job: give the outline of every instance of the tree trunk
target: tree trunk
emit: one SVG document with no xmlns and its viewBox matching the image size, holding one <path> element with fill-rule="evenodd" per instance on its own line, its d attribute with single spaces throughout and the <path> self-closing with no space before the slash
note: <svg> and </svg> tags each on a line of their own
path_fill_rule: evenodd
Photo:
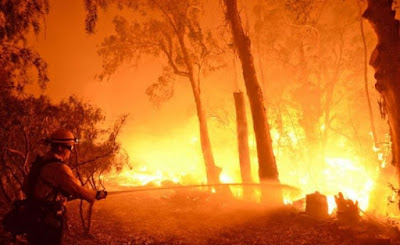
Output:
<svg viewBox="0 0 400 245">
<path fill-rule="evenodd" d="M 240 165 L 241 177 L 243 183 L 252 183 L 250 157 L 248 141 L 248 127 L 246 115 L 246 108 L 245 104 L 244 95 L 242 91 L 232 93 L 234 96 L 236 115 L 237 131 L 238 149 Z M 246 199 L 252 199 L 253 188 L 248 186 L 243 186 L 243 197 Z"/>
<path fill-rule="evenodd" d="M 269 180 L 278 181 L 278 172 L 272 147 L 272 143 L 265 109 L 264 105 L 263 94 L 259 84 L 257 80 L 253 57 L 251 53 L 250 40 L 243 30 L 240 17 L 237 8 L 237 4 L 236 0 L 224 0 L 226 8 L 226 19 L 230 24 L 234 41 L 242 66 L 244 80 L 250 104 L 256 141 L 259 166 L 259 176 L 261 182 Z M 282 196 L 277 196 L 273 198 L 279 202 L 282 202 Z"/>
<path fill-rule="evenodd" d="M 6 188 L 4 187 L 8 184 L 9 185 L 12 183 L 8 183 L 5 177 L 0 175 L 0 188 L 2 192 L 4 197 L 9 204 L 10 202 L 11 204 L 12 200 L 8 193 L 7 192 Z"/>
<path fill-rule="evenodd" d="M 260 39 L 259 35 L 256 40 L 256 47 L 258 55 L 258 64 L 260 72 L 261 82 L 262 85 L 264 89 L 264 92 L 268 91 L 268 85 L 265 79 L 263 68 L 262 56 L 260 40 Z M 266 101 L 267 105 L 269 104 Z"/>
<path fill-rule="evenodd" d="M 236 113 L 237 132 L 238 146 L 239 157 L 240 163 L 240 167 L 242 182 L 247 183 L 252 183 L 251 173 L 250 156 L 249 152 L 248 137 L 248 127 L 247 123 L 246 114 L 245 102 L 243 92 L 234 92 L 234 97 Z"/>
<path fill-rule="evenodd" d="M 203 107 L 200 94 L 200 90 L 194 80 L 194 78 L 192 75 L 191 80 L 192 89 L 195 101 L 199 123 L 200 133 L 200 138 L 203 156 L 205 163 L 207 178 L 208 184 L 219 184 L 219 177 L 221 170 L 220 168 L 216 167 L 213 155 L 210 141 L 209 136 L 206 116 Z"/>
<path fill-rule="evenodd" d="M 184 33 L 177 33 L 179 44 L 182 51 L 183 57 L 188 73 L 188 77 L 190 81 L 195 101 L 199 123 L 201 144 L 203 156 L 205 163 L 208 184 L 219 184 L 219 177 L 221 169 L 216 166 L 215 163 L 212 151 L 212 149 L 209 137 L 206 114 L 203 107 L 201 99 L 200 86 L 196 81 L 194 75 L 194 71 L 189 54 L 186 47 L 184 37 Z"/>
<path fill-rule="evenodd" d="M 369 84 L 368 79 L 368 52 L 366 40 L 365 36 L 364 25 L 362 15 L 362 10 L 361 6 L 360 1 L 356 0 L 359 8 L 360 14 L 360 31 L 363 42 L 364 54 L 364 79 L 365 91 L 367 102 L 368 107 L 369 115 L 371 130 L 374 142 L 374 147 L 377 148 L 378 146 L 378 140 L 376 131 L 375 126 L 374 117 L 372 109 L 371 101 L 369 93 L 369 87 L 368 89 Z"/>
<path fill-rule="evenodd" d="M 400 46 L 399 21 L 395 19 L 395 13 L 391 8 L 393 0 L 368 0 L 368 7 L 362 16 L 369 20 L 377 35 L 378 39 L 378 43 L 371 56 L 370 63 L 375 70 L 375 77 L 377 81 L 375 86 L 381 95 L 383 100 L 383 110 L 387 115 L 390 128 L 392 147 L 392 152 L 393 158 L 392 162 L 400 174 Z"/>
<path fill-rule="evenodd" d="M 80 219 L 81 221 L 83 233 L 86 237 L 87 236 L 90 234 L 90 230 L 91 216 L 92 209 L 89 209 L 88 212 L 88 216 L 87 214 L 88 219 L 87 222 L 85 221 L 84 210 L 84 203 L 82 199 L 80 200 L 79 209 Z M 87 182 L 84 182 L 83 178 L 79 170 L 79 167 L 78 167 L 75 169 L 76 175 L 80 183 L 83 187 Z M 80 149 L 78 144 L 74 151 L 75 153 L 75 158 L 76 166 L 78 166 L 79 166 L 79 155 Z M 78 138 L 82 138 L 78 130 L 78 132 Z"/>
<path fill-rule="evenodd" d="M 5 173 L 6 181 L 8 184 L 9 190 L 10 188 L 14 196 L 10 196 L 12 200 L 21 199 L 22 195 L 21 190 L 22 192 L 22 184 L 19 183 L 19 179 L 12 173 L 12 170 L 9 170 L 9 173 Z M 10 192 L 9 194 L 11 194 Z"/>
</svg>

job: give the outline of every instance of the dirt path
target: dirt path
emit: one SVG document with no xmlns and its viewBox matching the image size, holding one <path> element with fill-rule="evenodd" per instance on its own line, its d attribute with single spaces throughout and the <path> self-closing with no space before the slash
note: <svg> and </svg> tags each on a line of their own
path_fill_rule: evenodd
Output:
<svg viewBox="0 0 400 245">
<path fill-rule="evenodd" d="M 149 244 L 182 245 L 224 245 L 241 244 L 245 245 L 254 244 L 294 244 L 326 245 L 337 244 L 400 244 L 400 232 L 391 225 L 383 225 L 378 222 L 364 219 L 360 224 L 351 226 L 339 225 L 334 217 L 317 222 L 293 207 L 286 207 L 275 211 L 268 210 L 256 203 L 248 203 L 198 191 L 187 192 L 179 191 L 155 191 L 157 192 L 136 193 L 116 195 L 95 203 L 92 222 L 91 237 L 83 237 L 78 211 L 79 202 L 75 201 L 68 204 L 69 220 L 69 231 L 66 235 L 66 245 L 107 245 L 132 244 L 145 245 Z M 0 244 L 9 244 L 9 236 L 2 231 L 0 225 Z"/>
</svg>

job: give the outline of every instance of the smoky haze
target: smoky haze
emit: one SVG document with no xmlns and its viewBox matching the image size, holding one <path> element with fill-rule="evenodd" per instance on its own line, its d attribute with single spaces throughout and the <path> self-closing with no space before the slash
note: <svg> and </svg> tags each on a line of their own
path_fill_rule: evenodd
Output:
<svg viewBox="0 0 400 245">
<path fill-rule="evenodd" d="M 373 144 L 364 89 L 363 64 L 364 53 L 360 31 L 359 10 L 356 3 L 342 2 L 330 8 L 318 4 L 308 19 L 296 9 L 285 9 L 281 3 L 259 5 L 255 3 L 240 4 L 244 29 L 250 35 L 258 78 L 263 89 L 275 154 L 281 182 L 302 187 L 305 194 L 319 190 L 331 197 L 344 188 L 367 209 L 373 187 L 386 184 L 377 182 L 380 177 L 373 169 L 390 157 L 386 154 L 380 161 L 372 150 Z M 117 13 L 130 17 L 126 10 L 119 12 L 113 7 L 100 12 L 95 34 L 89 36 L 84 29 L 85 12 L 82 1 L 52 1 L 50 13 L 46 19 L 46 26 L 39 36 L 31 38 L 31 42 L 49 64 L 50 82 L 47 89 L 42 92 L 33 86 L 28 89 L 37 95 L 43 93 L 57 102 L 73 93 L 100 107 L 107 115 L 107 123 L 111 123 L 119 114 L 130 113 L 129 118 L 121 133 L 122 148 L 129 154 L 133 170 L 125 169 L 119 174 L 112 173 L 105 179 L 114 185 L 131 186 L 171 181 L 183 184 L 206 183 L 206 176 L 201 151 L 197 116 L 192 91 L 188 82 L 181 78 L 174 80 L 174 97 L 157 107 L 151 103 L 145 93 L 147 88 L 158 79 L 166 62 L 164 57 L 143 56 L 137 66 L 127 63 L 121 65 L 109 79 L 101 82 L 94 77 L 102 71 L 102 61 L 97 52 L 104 38 L 114 32 L 113 18 Z M 238 90 L 245 92 L 239 60 L 234 58 L 232 49 L 226 49 L 221 68 L 202 76 L 201 93 L 207 116 L 210 134 L 216 165 L 222 168 L 221 182 L 240 182 L 240 176 L 233 97 L 232 93 Z M 221 44 L 229 46 L 231 42 L 221 6 L 215 1 L 205 1 L 205 9 L 202 13 L 201 24 L 216 35 L 222 33 Z M 257 156 L 249 108 L 247 108 L 250 135 L 249 141 L 253 179 L 258 180 Z M 377 119 L 377 134 L 380 139 L 386 139 L 387 125 L 379 119 L 378 106 L 372 105 Z M 368 58 L 376 42 L 374 34 L 369 25 L 365 25 Z M 373 87 L 373 73 L 370 68 L 368 75 L 371 100 L 377 102 L 378 96 Z M 291 202 L 300 196 L 290 197 L 286 198 Z M 355 177 L 360 179 L 358 184 L 352 181 Z"/>
</svg>

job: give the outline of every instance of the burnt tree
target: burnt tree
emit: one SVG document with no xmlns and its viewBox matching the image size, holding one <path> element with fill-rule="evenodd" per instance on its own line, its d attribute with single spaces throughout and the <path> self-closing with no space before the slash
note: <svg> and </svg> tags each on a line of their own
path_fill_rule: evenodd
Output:
<svg viewBox="0 0 400 245">
<path fill-rule="evenodd" d="M 393 0 L 368 0 L 368 6 L 363 15 L 370 23 L 374 29 L 378 38 L 378 42 L 370 58 L 370 64 L 375 70 L 375 74 L 376 82 L 375 87 L 382 97 L 382 101 L 379 103 L 382 115 L 387 115 L 390 128 L 392 147 L 392 153 L 393 157 L 392 162 L 396 167 L 399 173 L 400 169 L 400 81 L 400 44 L 399 21 L 395 19 L 395 13 L 392 9 Z"/>
<path fill-rule="evenodd" d="M 253 121 L 253 125 L 257 146 L 257 150 L 260 182 L 268 180 L 279 181 L 278 176 L 278 172 L 272 147 L 272 143 L 264 103 L 263 94 L 257 79 L 253 56 L 252 57 L 250 45 L 251 46 L 249 37 L 244 33 L 239 13 L 237 8 L 237 4 L 236 0 L 224 0 L 224 2 L 226 9 L 225 15 L 227 20 L 230 24 L 234 43 L 242 65 L 243 75 L 247 92 L 249 99 Z"/>
</svg>

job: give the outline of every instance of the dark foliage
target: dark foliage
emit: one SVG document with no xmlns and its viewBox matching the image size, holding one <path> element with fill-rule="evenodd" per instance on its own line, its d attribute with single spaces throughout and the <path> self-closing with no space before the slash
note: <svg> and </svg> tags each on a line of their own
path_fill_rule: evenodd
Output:
<svg viewBox="0 0 400 245">
<path fill-rule="evenodd" d="M 31 30 L 37 35 L 40 30 L 41 24 L 49 10 L 48 0 L 36 0 L 28 1 L 10 0 L 0 1 L 0 89 L 10 89 L 22 91 L 26 84 L 36 80 L 41 88 L 45 88 L 46 84 L 49 80 L 47 76 L 47 63 L 41 58 L 39 54 L 28 46 L 26 37 Z M 35 69 L 38 75 L 36 79 L 32 79 L 30 72 Z"/>
<path fill-rule="evenodd" d="M 99 177 L 113 166 L 118 168 L 123 163 L 116 158 L 120 148 L 117 137 L 126 119 L 126 115 L 117 120 L 114 127 L 102 129 L 98 125 L 106 120 L 101 110 L 73 96 L 57 104 L 51 103 L 48 97 L 42 96 L 38 98 L 31 96 L 17 97 L 4 92 L 0 99 L 0 137 L 1 141 L 0 150 L 0 202 L 9 203 L 13 200 L 22 197 L 21 187 L 23 179 L 29 170 L 30 164 L 37 155 L 43 155 L 48 149 L 44 141 L 56 128 L 63 127 L 69 129 L 81 140 L 70 163 L 71 167 L 78 173 L 82 184 L 87 184 L 97 190 L 102 184 Z"/>
</svg>

